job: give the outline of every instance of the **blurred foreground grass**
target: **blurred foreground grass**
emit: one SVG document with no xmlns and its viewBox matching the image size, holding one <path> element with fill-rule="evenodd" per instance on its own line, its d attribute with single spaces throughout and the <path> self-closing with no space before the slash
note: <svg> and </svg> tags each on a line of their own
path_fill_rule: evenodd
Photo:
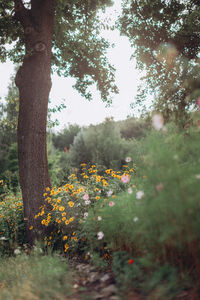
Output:
<svg viewBox="0 0 200 300">
<path fill-rule="evenodd" d="M 0 260 L 0 300 L 15 300 L 19 299 L 22 300 L 55 299 L 68 299 L 68 296 L 72 295 L 72 272 L 69 268 L 66 262 L 62 262 L 59 256 L 31 254 L 31 255 L 22 254 L 16 257 L 9 257 L 8 259 L 2 258 Z"/>
</svg>

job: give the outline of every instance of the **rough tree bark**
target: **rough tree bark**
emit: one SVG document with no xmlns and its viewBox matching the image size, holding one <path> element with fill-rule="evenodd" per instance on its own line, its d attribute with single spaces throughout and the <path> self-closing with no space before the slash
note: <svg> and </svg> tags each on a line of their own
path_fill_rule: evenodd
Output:
<svg viewBox="0 0 200 300">
<path fill-rule="evenodd" d="M 51 60 L 52 40 L 54 17 L 54 0 L 31 0 L 31 10 L 24 7 L 22 0 L 14 0 L 15 4 L 15 16 L 24 28 L 25 54 L 23 62 L 16 76 L 16 84 L 19 90 L 19 97 L 20 101 L 18 123 L 18 150 L 19 168 L 20 182 L 24 206 L 24 216 L 28 243 L 32 245 L 37 236 L 36 232 L 42 231 L 41 227 L 34 218 L 43 202 L 43 194 L 47 186 L 50 186 L 50 181 L 48 169 L 46 146 L 46 125 L 49 93 L 51 88 Z M 29 230 L 30 225 L 33 225 L 35 230 Z"/>
</svg>

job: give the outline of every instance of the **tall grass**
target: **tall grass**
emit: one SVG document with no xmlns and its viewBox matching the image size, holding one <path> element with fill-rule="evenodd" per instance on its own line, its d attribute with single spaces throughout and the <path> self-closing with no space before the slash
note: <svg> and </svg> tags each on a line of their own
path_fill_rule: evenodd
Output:
<svg viewBox="0 0 200 300">
<path fill-rule="evenodd" d="M 11 257 L 7 259 L 3 258 L 0 259 L 0 300 L 21 300 L 25 299 L 34 300 L 45 299 L 43 300 L 58 299 L 66 299 L 67 296 L 72 295 L 72 272 L 67 265 L 66 262 L 62 262 L 58 256 L 31 254 L 31 255 L 22 254 L 16 257 Z"/>
</svg>

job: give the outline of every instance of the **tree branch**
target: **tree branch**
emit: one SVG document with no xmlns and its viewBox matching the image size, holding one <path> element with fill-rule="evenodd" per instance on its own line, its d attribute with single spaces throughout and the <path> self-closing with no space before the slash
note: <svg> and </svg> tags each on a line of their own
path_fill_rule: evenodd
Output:
<svg viewBox="0 0 200 300">
<path fill-rule="evenodd" d="M 24 4 L 23 4 L 22 0 L 14 0 L 14 4 L 15 4 L 14 8 L 15 12 L 15 17 L 14 15 L 15 19 L 16 19 L 21 23 L 25 30 L 26 27 L 30 27 L 31 25 L 31 20 L 29 14 L 29 10 L 25 8 Z"/>
</svg>

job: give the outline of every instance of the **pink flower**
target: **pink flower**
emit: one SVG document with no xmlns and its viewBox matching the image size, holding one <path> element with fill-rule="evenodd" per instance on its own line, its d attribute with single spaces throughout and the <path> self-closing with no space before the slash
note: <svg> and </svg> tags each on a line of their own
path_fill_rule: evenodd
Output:
<svg viewBox="0 0 200 300">
<path fill-rule="evenodd" d="M 123 174 L 121 178 L 121 181 L 124 183 L 128 183 L 130 180 L 130 176 L 127 174 Z"/>
<path fill-rule="evenodd" d="M 196 174 L 196 178 L 199 179 L 200 179 L 200 174 Z"/>
<path fill-rule="evenodd" d="M 89 200 L 89 195 L 88 194 L 84 194 L 83 198 L 85 201 Z"/>
<path fill-rule="evenodd" d="M 132 158 L 131 160 L 131 157 L 126 157 L 125 160 L 125 162 L 128 162 L 126 163 L 131 162 Z"/>
<path fill-rule="evenodd" d="M 133 193 L 133 191 L 131 187 L 128 188 L 128 193 L 131 194 Z"/>
<path fill-rule="evenodd" d="M 100 240 L 104 237 L 104 233 L 101 231 L 97 233 L 98 240 Z"/>
<path fill-rule="evenodd" d="M 114 201 L 110 201 L 109 204 L 110 207 L 113 207 L 115 205 Z"/>
<path fill-rule="evenodd" d="M 159 192 L 162 191 L 163 187 L 164 187 L 162 183 L 160 183 L 156 186 L 156 190 Z"/>
<path fill-rule="evenodd" d="M 163 128 L 164 122 L 163 116 L 160 114 L 155 114 L 152 118 L 152 126 L 157 130 L 159 130 Z"/>
</svg>

